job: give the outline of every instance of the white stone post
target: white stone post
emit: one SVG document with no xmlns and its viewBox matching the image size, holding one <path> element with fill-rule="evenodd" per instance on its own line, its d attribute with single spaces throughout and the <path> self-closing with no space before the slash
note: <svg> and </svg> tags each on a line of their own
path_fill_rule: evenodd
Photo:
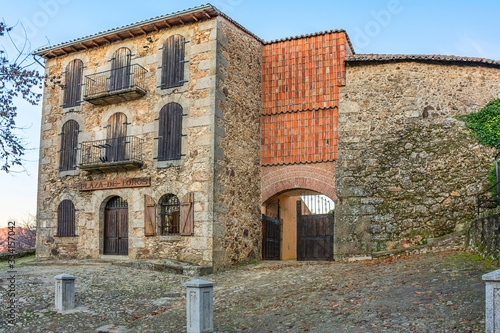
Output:
<svg viewBox="0 0 500 333">
<path fill-rule="evenodd" d="M 187 306 L 186 310 L 187 314 L 187 332 L 190 333 L 213 332 L 213 287 L 215 283 L 198 279 L 196 280 L 187 282 L 183 284 L 187 288 L 186 293 Z"/>
<path fill-rule="evenodd" d="M 75 281 L 76 277 L 68 274 L 62 274 L 54 277 L 56 281 L 55 286 L 55 306 L 57 310 L 62 311 L 75 308 Z"/>
<path fill-rule="evenodd" d="M 497 270 L 483 275 L 482 278 L 486 283 L 485 290 L 486 288 L 486 333 L 500 333 L 500 270 Z"/>
</svg>

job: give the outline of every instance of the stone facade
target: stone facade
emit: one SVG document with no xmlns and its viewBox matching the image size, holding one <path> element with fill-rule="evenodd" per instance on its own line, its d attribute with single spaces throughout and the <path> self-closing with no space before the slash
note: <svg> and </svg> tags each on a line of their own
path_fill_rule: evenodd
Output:
<svg viewBox="0 0 500 333">
<path fill-rule="evenodd" d="M 346 71 L 346 85 L 341 87 L 339 107 L 339 153 L 336 166 L 336 190 L 341 206 L 336 210 L 335 249 L 338 257 L 375 252 L 424 243 L 428 238 L 437 237 L 463 228 L 474 219 L 476 211 L 476 194 L 487 185 L 487 176 L 494 150 L 480 145 L 454 116 L 478 111 L 490 101 L 500 96 L 500 69 L 478 65 L 464 65 L 414 62 L 410 60 L 396 63 L 368 63 L 348 65 Z"/>
<path fill-rule="evenodd" d="M 71 61 L 78 59 L 84 63 L 83 77 L 110 70 L 110 60 L 118 48 L 127 47 L 133 53 L 132 63 L 145 67 L 145 95 L 138 99 L 97 106 L 87 102 L 74 107 L 63 108 L 63 90 L 45 86 L 42 114 L 38 200 L 37 258 L 41 259 L 60 258 L 99 258 L 103 254 L 105 207 L 111 198 L 118 196 L 128 203 L 128 257 L 132 259 L 172 259 L 222 269 L 234 264 L 261 258 L 264 237 L 260 210 L 281 195 L 289 200 L 284 243 L 288 251 L 285 258 L 294 258 L 294 248 L 298 248 L 296 215 L 292 214 L 293 205 L 304 193 L 323 194 L 336 202 L 335 216 L 334 253 L 337 259 L 425 244 L 428 239 L 463 230 L 475 216 L 475 195 L 484 188 L 494 150 L 480 145 L 454 116 L 475 112 L 500 95 L 500 63 L 483 59 L 430 56 L 355 55 L 346 32 L 338 30 L 268 42 L 264 42 L 209 4 L 98 34 L 35 52 L 46 58 L 46 73 L 50 76 L 61 76 Z M 71 119 L 79 125 L 78 143 L 107 139 L 109 118 L 118 111 L 126 115 L 127 135 L 142 139 L 142 166 L 136 169 L 89 172 L 82 169 L 60 171 L 61 129 Z M 155 217 L 157 226 L 160 218 L 159 200 L 166 194 L 174 194 L 180 199 L 193 193 L 194 229 L 191 235 L 161 235 L 146 231 L 146 205 L 156 203 Z M 160 109 L 173 101 L 182 107 L 181 159 L 157 161 Z M 179 34 L 185 42 L 184 82 L 175 88 L 161 89 L 162 48 L 167 38 Z M 70 199 L 76 207 L 76 237 L 57 237 L 58 204 Z M 151 186 L 78 191 L 82 182 L 124 179 L 129 178 L 151 178 Z"/>
<path fill-rule="evenodd" d="M 500 239 L 498 231 L 500 227 L 500 214 L 492 214 L 492 215 L 476 219 L 471 224 L 471 226 L 467 236 L 467 245 L 469 249 L 482 253 L 486 257 L 490 258 L 500 263 Z"/>
<path fill-rule="evenodd" d="M 83 51 L 46 59 L 46 74 L 60 76 L 72 59 L 81 59 L 84 64 L 83 76 L 111 69 L 108 61 L 117 48 L 128 47 L 134 55 L 131 64 L 139 64 L 147 70 L 145 81 L 147 94 L 140 99 L 103 106 L 96 106 L 86 102 L 71 108 L 62 108 L 63 90 L 45 87 L 44 93 L 39 174 L 37 252 L 38 259 L 61 258 L 98 258 L 103 253 L 103 229 L 104 209 L 108 200 L 117 195 L 128 202 L 128 256 L 135 259 L 148 258 L 164 258 L 220 267 L 231 262 L 227 257 L 240 261 L 259 254 L 259 240 L 254 231 L 245 234 L 251 247 L 244 255 L 234 255 L 229 244 L 219 241 L 232 231 L 230 224 L 252 223 L 254 217 L 259 215 L 259 199 L 249 191 L 258 191 L 260 182 L 258 161 L 260 152 L 259 123 L 261 96 L 259 84 L 260 72 L 260 42 L 235 26 L 222 16 L 190 24 L 180 25 Z M 63 124 L 69 120 L 77 120 L 80 130 L 78 142 L 106 139 L 106 123 L 114 112 L 123 112 L 128 119 L 127 134 L 144 139 L 142 157 L 144 164 L 140 169 L 97 173 L 89 173 L 80 169 L 59 172 L 60 133 Z M 145 236 L 144 195 L 150 196 L 157 205 L 157 224 L 159 217 L 158 203 L 163 194 L 172 193 L 180 199 L 189 192 L 194 192 L 194 235 Z M 159 110 L 170 101 L 182 105 L 184 115 L 182 122 L 182 157 L 176 161 L 156 161 Z M 187 42 L 185 48 L 185 83 L 180 87 L 163 90 L 159 88 L 162 53 L 159 49 L 168 37 L 177 34 L 183 36 Z M 151 177 L 151 187 L 112 189 L 80 192 L 77 185 L 85 181 L 121 179 Z M 58 204 L 65 199 L 72 200 L 76 210 L 76 237 L 56 237 Z M 245 136 L 256 138 L 246 141 L 246 149 L 242 149 L 241 142 Z M 227 196 L 237 195 L 236 205 Z M 246 65 L 249 58 L 253 58 L 253 66 Z M 246 84 L 251 84 L 253 89 L 246 89 Z M 238 63 L 227 58 L 241 59 Z M 214 260 L 214 251 L 219 258 Z"/>
<path fill-rule="evenodd" d="M 224 266 L 256 259 L 261 257 L 261 239 L 260 202 L 259 198 L 261 173 L 260 162 L 260 114 L 262 102 L 261 77 L 261 67 L 262 43 L 239 29 L 232 22 L 220 18 L 218 36 L 218 54 L 219 58 L 217 70 L 215 152 L 215 183 L 214 194 L 215 198 L 214 215 L 214 260 Z"/>
</svg>

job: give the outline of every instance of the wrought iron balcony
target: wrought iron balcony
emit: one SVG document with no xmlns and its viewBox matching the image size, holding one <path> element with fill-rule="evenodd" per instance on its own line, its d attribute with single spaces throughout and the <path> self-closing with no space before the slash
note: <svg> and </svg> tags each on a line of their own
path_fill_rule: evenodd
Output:
<svg viewBox="0 0 500 333">
<path fill-rule="evenodd" d="M 85 91 L 83 99 L 95 105 L 107 105 L 140 98 L 146 94 L 145 77 L 147 70 L 138 64 L 128 66 L 85 76 Z"/>
<path fill-rule="evenodd" d="M 143 165 L 142 156 L 142 151 L 143 139 L 133 136 L 83 142 L 81 143 L 80 162 L 79 166 L 81 170 L 92 171 L 104 171 L 125 170 L 139 168 Z"/>
</svg>

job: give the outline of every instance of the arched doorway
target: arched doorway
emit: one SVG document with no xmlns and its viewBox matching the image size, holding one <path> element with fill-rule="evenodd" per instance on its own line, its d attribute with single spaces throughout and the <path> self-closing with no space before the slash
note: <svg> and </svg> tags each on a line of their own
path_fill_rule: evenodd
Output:
<svg viewBox="0 0 500 333">
<path fill-rule="evenodd" d="M 104 215 L 104 243 L 103 254 L 108 255 L 128 255 L 128 205 L 126 201 L 120 197 L 116 196 L 111 198 L 106 205 Z"/>
<path fill-rule="evenodd" d="M 263 260 L 333 260 L 333 241 L 334 203 L 330 198 L 315 191 L 304 189 L 295 189 L 277 193 L 264 202 L 262 207 L 263 247 Z"/>
</svg>

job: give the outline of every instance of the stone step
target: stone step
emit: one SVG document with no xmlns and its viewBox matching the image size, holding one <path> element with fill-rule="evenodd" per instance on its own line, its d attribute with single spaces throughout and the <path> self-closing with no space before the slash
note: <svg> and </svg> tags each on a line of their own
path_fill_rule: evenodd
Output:
<svg viewBox="0 0 500 333">
<path fill-rule="evenodd" d="M 209 266 L 200 266 L 183 263 L 177 263 L 169 261 L 159 261 L 137 260 L 127 260 L 125 261 L 114 261 L 110 264 L 129 267 L 139 269 L 157 271 L 178 274 L 195 277 L 200 276 L 208 275 L 213 273 L 213 267 Z"/>
</svg>

